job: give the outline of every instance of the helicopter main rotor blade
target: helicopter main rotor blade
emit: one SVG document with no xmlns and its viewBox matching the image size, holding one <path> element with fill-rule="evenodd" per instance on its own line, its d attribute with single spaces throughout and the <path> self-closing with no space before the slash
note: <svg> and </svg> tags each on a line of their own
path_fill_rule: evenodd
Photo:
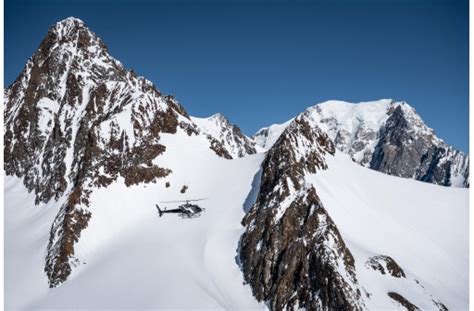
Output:
<svg viewBox="0 0 474 311">
<path fill-rule="evenodd" d="M 202 199 L 197 199 L 185 200 L 169 201 L 161 201 L 158 203 L 179 203 L 192 202 L 206 200 L 209 198 L 200 198 Z"/>
<path fill-rule="evenodd" d="M 179 200 L 177 201 L 161 201 L 158 203 L 178 203 L 185 202 L 187 201 Z"/>
<path fill-rule="evenodd" d="M 190 202 L 201 201 L 206 200 L 209 198 L 202 198 L 198 199 L 187 200 L 185 201 Z"/>
</svg>

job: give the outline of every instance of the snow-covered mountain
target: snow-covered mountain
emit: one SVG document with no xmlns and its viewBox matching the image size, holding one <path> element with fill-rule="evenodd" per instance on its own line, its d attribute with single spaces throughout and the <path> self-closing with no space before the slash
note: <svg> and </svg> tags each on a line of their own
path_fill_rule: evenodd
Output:
<svg viewBox="0 0 474 311">
<path fill-rule="evenodd" d="M 61 283 L 70 275 L 72 266 L 77 265 L 79 260 L 75 255 L 74 244 L 79 240 L 82 230 L 87 227 L 91 214 L 88 208 L 90 195 L 95 188 L 105 187 L 122 177 L 127 186 L 153 182 L 170 174 L 172 169 L 155 165 L 154 160 L 166 151 L 166 146 L 159 141 L 162 134 L 183 131 L 190 136 L 206 136 L 209 147 L 218 155 L 224 157 L 234 153 L 236 147 L 226 142 L 225 146 L 211 136 L 201 133 L 180 104 L 172 97 L 161 94 L 151 82 L 142 77 L 137 77 L 133 71 L 127 71 L 120 62 L 110 56 L 104 43 L 77 18 L 68 18 L 53 26 L 42 41 L 38 50 L 27 63 L 20 75 L 4 93 L 5 133 L 5 174 L 19 176 L 29 191 L 34 191 L 36 203 L 47 203 L 54 199 L 62 206 L 52 226 L 45 269 L 52 287 Z M 249 144 L 244 150 L 248 153 L 256 152 Z M 242 140 L 249 141 L 240 134 Z"/>
<path fill-rule="evenodd" d="M 468 189 L 441 186 L 393 176 L 389 174 L 456 186 L 467 182 L 468 158 L 435 137 L 408 104 L 386 101 L 356 105 L 332 102 L 310 108 L 282 125 L 271 126 L 250 139 L 222 115 L 200 118 L 190 116 L 174 97 L 163 95 L 151 82 L 129 70 L 110 56 L 103 41 L 75 17 L 54 24 L 15 82 L 4 91 L 5 147 L 5 301 L 7 309 L 198 309 L 366 309 L 465 309 L 468 305 Z M 182 219 L 173 214 L 158 215 L 155 205 L 175 209 L 179 204 L 162 202 L 205 198 L 199 205 L 207 210 L 198 218 Z M 407 176 L 413 165 L 420 176 Z"/>
<path fill-rule="evenodd" d="M 359 164 L 392 175 L 407 178 L 411 178 L 446 186 L 469 187 L 469 158 L 463 152 L 456 150 L 437 137 L 432 129 L 427 126 L 413 108 L 405 102 L 398 102 L 385 99 L 377 101 L 354 104 L 340 101 L 329 101 L 311 107 L 307 110 L 321 129 L 325 131 L 334 142 L 337 149 L 348 154 Z M 291 120 L 283 124 L 261 129 L 252 137 L 259 146 L 268 149 L 274 144 Z"/>
</svg>

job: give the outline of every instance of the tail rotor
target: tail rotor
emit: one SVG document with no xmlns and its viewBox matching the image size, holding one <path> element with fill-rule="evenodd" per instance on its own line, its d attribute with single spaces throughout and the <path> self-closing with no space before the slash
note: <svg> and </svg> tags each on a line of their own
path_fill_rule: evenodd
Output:
<svg viewBox="0 0 474 311">
<path fill-rule="evenodd" d="M 156 203 L 156 205 L 159 215 L 159 217 L 162 217 L 163 213 L 163 212 L 159 207 Z"/>
</svg>

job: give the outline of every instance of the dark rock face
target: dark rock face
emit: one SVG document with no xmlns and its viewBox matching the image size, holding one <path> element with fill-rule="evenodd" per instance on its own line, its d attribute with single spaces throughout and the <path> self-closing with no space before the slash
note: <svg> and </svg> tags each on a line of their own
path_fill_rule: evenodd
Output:
<svg viewBox="0 0 474 311">
<path fill-rule="evenodd" d="M 235 145 L 240 146 L 242 146 L 242 149 L 238 151 L 238 157 L 242 157 L 245 155 L 251 154 L 255 154 L 257 152 L 255 148 L 255 143 L 252 141 L 242 133 L 240 128 L 239 127 L 235 125 L 231 125 L 231 129 L 232 133 L 231 138 L 235 141 Z"/>
<path fill-rule="evenodd" d="M 38 49 L 14 83 L 5 90 L 5 146 L 4 150 L 6 174 L 20 177 L 29 191 L 35 191 L 37 204 L 54 200 L 64 202 L 52 226 L 45 267 L 51 288 L 66 280 L 77 260 L 74 256 L 74 247 L 92 214 L 87 210 L 89 194 L 94 187 L 106 187 L 121 176 L 127 186 L 152 182 L 171 173 L 169 169 L 156 166 L 151 161 L 167 150 L 160 142 L 160 133 L 175 133 L 180 127 L 189 135 L 197 135 L 198 132 L 185 111 L 174 98 L 162 95 L 150 82 L 125 69 L 119 62 L 109 56 L 105 44 L 78 19 L 69 18 L 51 27 Z"/>
<path fill-rule="evenodd" d="M 365 304 L 355 276 L 354 258 L 345 244 L 336 226 L 318 198 L 315 188 L 304 180 L 304 173 L 314 173 L 327 167 L 323 156 L 335 153 L 334 146 L 328 136 L 310 123 L 305 117 L 299 117 L 292 122 L 269 151 L 262 165 L 262 177 L 257 200 L 243 220 L 246 230 L 241 239 L 240 248 L 240 257 L 246 282 L 250 283 L 255 297 L 260 301 L 265 301 L 272 310 L 303 308 L 314 310 L 361 310 Z"/>
<path fill-rule="evenodd" d="M 404 307 L 409 311 L 414 311 L 419 310 L 419 308 L 406 299 L 406 298 L 399 294 L 395 292 L 389 292 L 388 295 L 389 297 L 400 304 Z"/>
<path fill-rule="evenodd" d="M 233 158 L 230 154 L 228 150 L 222 145 L 223 144 L 213 137 L 209 135 L 207 135 L 207 137 L 210 142 L 210 149 L 214 151 L 218 156 L 227 159 L 231 159 Z"/>
<path fill-rule="evenodd" d="M 49 279 L 50 287 L 54 287 L 65 281 L 72 271 L 72 266 L 79 265 L 79 260 L 74 257 L 74 244 L 79 241 L 81 231 L 86 228 L 91 215 L 89 211 L 75 207 L 82 204 L 87 206 L 87 199 L 83 198 L 81 203 L 81 198 L 86 196 L 83 196 L 81 187 L 76 187 L 74 191 L 70 194 L 66 203 L 64 203 L 53 224 L 48 246 L 48 255 L 46 259 L 45 271 Z"/>
<path fill-rule="evenodd" d="M 366 263 L 366 267 L 376 270 L 380 271 L 381 274 L 388 274 L 394 277 L 399 278 L 405 278 L 406 276 L 402 268 L 396 263 L 394 259 L 389 256 L 380 255 L 369 258 Z"/>
<path fill-rule="evenodd" d="M 468 177 L 469 165 L 468 159 L 465 155 L 442 142 L 438 142 L 433 133 L 417 133 L 413 123 L 406 110 L 402 109 L 402 106 L 398 106 L 394 110 L 389 112 L 390 116 L 379 132 L 379 139 L 374 151 L 370 164 L 370 168 L 392 175 L 407 178 L 413 178 L 419 180 L 446 186 L 452 186 L 451 178 L 453 174 L 462 176 L 464 179 L 462 186 L 469 187 Z"/>
</svg>

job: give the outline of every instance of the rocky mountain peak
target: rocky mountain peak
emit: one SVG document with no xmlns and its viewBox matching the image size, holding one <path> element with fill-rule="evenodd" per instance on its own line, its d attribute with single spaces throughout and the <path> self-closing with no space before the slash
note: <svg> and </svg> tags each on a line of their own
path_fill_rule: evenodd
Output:
<svg viewBox="0 0 474 311">
<path fill-rule="evenodd" d="M 195 123 L 202 133 L 206 135 L 211 143 L 210 148 L 214 150 L 219 155 L 225 158 L 229 159 L 242 157 L 246 155 L 253 154 L 257 152 L 254 141 L 242 133 L 239 127 L 231 123 L 224 115 L 218 113 L 206 118 L 202 118 L 192 117 L 191 120 Z"/>
<path fill-rule="evenodd" d="M 69 17 L 55 24 L 49 29 L 38 50 L 42 57 L 46 57 L 57 54 L 60 52 L 68 52 L 75 58 L 81 57 L 87 59 L 93 59 L 97 57 L 102 58 L 100 57 L 110 58 L 105 44 L 95 33 L 90 30 L 82 20 L 73 17 Z"/>
<path fill-rule="evenodd" d="M 420 134 L 430 136 L 437 142 L 441 141 L 439 138 L 435 137 L 435 133 L 433 129 L 428 127 L 416 111 L 414 107 L 410 106 L 408 103 L 403 101 L 404 102 L 393 102 L 390 106 L 386 114 L 390 116 L 395 115 L 398 117 L 403 117 L 406 122 L 406 126 L 408 126 L 410 131 L 411 131 L 415 134 Z"/>
<path fill-rule="evenodd" d="M 56 28 L 58 25 L 65 26 L 75 25 L 80 26 L 84 26 L 85 24 L 82 20 L 78 18 L 73 16 L 70 16 L 58 22 L 55 25 Z"/>
<path fill-rule="evenodd" d="M 221 113 L 217 113 L 209 117 L 209 119 L 212 119 L 228 123 L 230 123 L 228 119 L 222 114 Z"/>
<path fill-rule="evenodd" d="M 49 31 L 57 34 L 58 39 L 61 40 L 74 39 L 78 31 L 82 29 L 90 32 L 90 31 L 82 20 L 72 16 L 60 21 L 51 27 Z"/>
<path fill-rule="evenodd" d="M 207 118 L 208 122 L 211 123 L 215 124 L 215 125 L 223 128 L 227 128 L 234 127 L 237 129 L 238 127 L 230 122 L 229 119 L 222 114 L 221 113 L 217 113 Z M 238 129 L 239 131 L 241 130 L 239 129 Z"/>
<path fill-rule="evenodd" d="M 52 227 L 45 269 L 52 287 L 56 286 L 67 278 L 78 259 L 74 257 L 74 245 L 78 240 L 83 229 L 87 227 L 91 214 L 88 210 L 88 197 L 94 188 L 107 186 L 121 177 L 127 186 L 152 182 L 171 173 L 170 169 L 157 166 L 152 161 L 167 149 L 160 141 L 161 133 L 176 133 L 179 129 L 190 135 L 197 135 L 198 131 L 181 105 L 172 96 L 164 96 L 148 81 L 127 70 L 117 61 L 108 54 L 105 44 L 78 19 L 69 18 L 51 27 L 35 54 L 31 58 L 15 82 L 4 92 L 5 102 L 5 174 L 20 176 L 29 191 L 35 192 L 37 205 L 54 200 L 63 203 Z"/>
<path fill-rule="evenodd" d="M 55 43 L 59 45 L 66 45 L 71 44 L 77 48 L 86 49 L 92 46 L 96 45 L 103 49 L 103 52 L 107 52 L 107 48 L 104 42 L 80 19 L 73 17 L 69 17 L 59 22 L 50 27 L 45 38 L 49 42 Z"/>
</svg>

